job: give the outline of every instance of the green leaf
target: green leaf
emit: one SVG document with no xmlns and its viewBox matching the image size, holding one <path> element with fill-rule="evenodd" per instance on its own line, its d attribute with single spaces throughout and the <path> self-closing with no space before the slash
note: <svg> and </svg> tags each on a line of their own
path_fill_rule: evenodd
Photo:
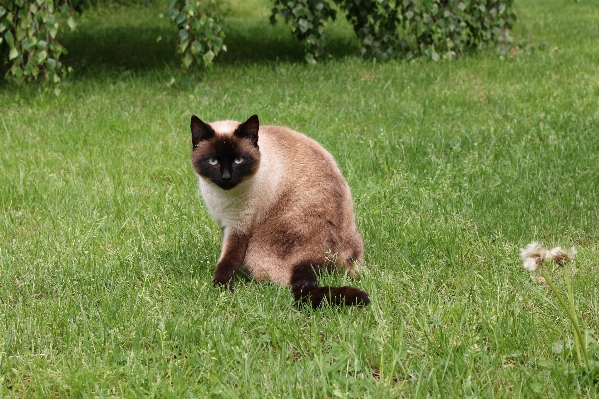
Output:
<svg viewBox="0 0 599 399">
<path fill-rule="evenodd" d="M 203 26 L 199 19 L 195 19 L 191 21 L 191 27 L 194 32 L 201 32 Z"/>
<path fill-rule="evenodd" d="M 4 36 L 7 42 L 10 47 L 14 47 L 14 38 L 11 32 L 12 31 L 7 31 L 9 32 L 6 32 L 5 36 Z"/>
<path fill-rule="evenodd" d="M 75 30 L 75 29 L 77 26 L 76 22 L 72 16 L 69 16 L 67 23 L 69 27 L 71 30 Z"/>
<path fill-rule="evenodd" d="M 54 24 L 54 25 L 48 28 L 48 31 L 51 37 L 54 38 L 55 38 L 58 31 L 58 24 Z"/>
<path fill-rule="evenodd" d="M 27 38 L 26 38 L 21 41 L 21 43 L 22 49 L 26 52 L 28 52 L 31 46 L 31 41 Z"/>
<path fill-rule="evenodd" d="M 213 46 L 216 50 L 220 50 L 223 44 L 223 40 L 219 37 L 214 37 L 214 38 L 212 42 Z"/>
<path fill-rule="evenodd" d="M 187 29 L 183 29 L 179 30 L 179 37 L 181 41 L 184 41 L 189 39 L 189 33 Z"/>
<path fill-rule="evenodd" d="M 194 54 L 197 54 L 202 52 L 202 48 L 203 48 L 201 43 L 196 40 L 195 39 L 192 45 L 191 49 Z"/>
<path fill-rule="evenodd" d="M 23 21 L 17 25 L 16 30 L 16 37 L 17 41 L 22 41 L 26 36 L 26 32 L 27 34 L 25 27 L 26 25 L 22 22 L 26 22 L 27 21 Z"/>
<path fill-rule="evenodd" d="M 186 50 L 188 45 L 189 45 L 189 40 L 183 40 L 179 45 L 179 50 L 181 53 L 185 53 Z"/>
<path fill-rule="evenodd" d="M 192 56 L 188 51 L 183 58 L 183 62 L 186 68 L 189 68 L 193 60 Z"/>
<path fill-rule="evenodd" d="M 302 33 L 305 33 L 310 27 L 310 22 L 307 20 L 302 18 L 298 20 L 298 24 Z"/>
<path fill-rule="evenodd" d="M 9 60 L 11 60 L 17 58 L 19 54 L 18 50 L 14 47 L 10 49 L 9 56 Z"/>
<path fill-rule="evenodd" d="M 36 57 L 38 64 L 41 64 L 47 57 L 47 52 L 44 50 L 42 50 L 42 51 L 38 53 Z"/>
<path fill-rule="evenodd" d="M 208 66 L 209 66 L 214 58 L 215 55 L 213 51 L 209 50 L 208 52 L 203 55 L 203 60 L 205 65 Z"/>
</svg>

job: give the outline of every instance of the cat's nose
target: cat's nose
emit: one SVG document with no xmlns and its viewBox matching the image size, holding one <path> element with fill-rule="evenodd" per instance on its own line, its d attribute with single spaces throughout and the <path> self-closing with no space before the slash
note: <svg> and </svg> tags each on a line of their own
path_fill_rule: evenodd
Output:
<svg viewBox="0 0 599 399">
<path fill-rule="evenodd" d="M 231 178 L 232 177 L 230 172 L 229 169 L 224 169 L 221 175 L 221 178 L 226 181 L 230 180 Z"/>
</svg>

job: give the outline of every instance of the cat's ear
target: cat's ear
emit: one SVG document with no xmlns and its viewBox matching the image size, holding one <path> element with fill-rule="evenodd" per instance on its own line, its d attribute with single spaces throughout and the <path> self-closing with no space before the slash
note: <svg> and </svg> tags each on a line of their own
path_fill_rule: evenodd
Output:
<svg viewBox="0 0 599 399">
<path fill-rule="evenodd" d="M 214 130 L 208 125 L 201 120 L 194 114 L 191 118 L 191 123 L 190 128 L 191 126 L 192 140 L 193 148 L 196 148 L 201 141 L 208 140 L 215 136 Z"/>
<path fill-rule="evenodd" d="M 258 138 L 259 124 L 259 120 L 257 115 L 252 115 L 247 121 L 241 124 L 235 132 L 235 136 L 240 138 L 247 139 L 251 142 L 253 146 L 258 147 Z"/>
</svg>

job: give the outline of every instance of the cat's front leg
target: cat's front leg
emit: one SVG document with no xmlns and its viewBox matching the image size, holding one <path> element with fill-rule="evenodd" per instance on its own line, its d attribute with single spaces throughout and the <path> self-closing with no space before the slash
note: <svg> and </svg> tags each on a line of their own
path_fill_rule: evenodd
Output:
<svg viewBox="0 0 599 399">
<path fill-rule="evenodd" d="M 221 255 L 217 264 L 214 276 L 213 283 L 218 286 L 225 286 L 231 291 L 233 291 L 233 274 L 242 266 L 245 256 L 249 241 L 249 235 L 236 232 L 231 232 L 226 227 L 223 231 L 223 243 Z"/>
</svg>

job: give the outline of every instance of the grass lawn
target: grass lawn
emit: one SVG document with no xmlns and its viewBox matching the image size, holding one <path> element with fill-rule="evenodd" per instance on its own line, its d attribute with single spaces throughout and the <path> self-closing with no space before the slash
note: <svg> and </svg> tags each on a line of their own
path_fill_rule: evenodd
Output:
<svg viewBox="0 0 599 399">
<path fill-rule="evenodd" d="M 360 51 L 350 27 L 341 20 L 329 28 L 331 60 L 312 67 L 303 63 L 303 51 L 282 22 L 273 28 L 268 24 L 269 1 L 255 0 L 250 3 L 229 2 L 227 53 L 220 57 L 204 82 L 194 89 L 166 88 L 164 84 L 178 67 L 173 45 L 155 38 L 169 29 L 168 21 L 155 18 L 161 7 L 104 10 L 81 16 L 78 33 L 62 36 L 74 73 L 59 99 L 33 86 L 20 89 L 0 82 L 0 398 L 120 397 L 332 398 L 461 397 L 594 397 L 599 396 L 597 367 L 589 376 L 578 366 L 570 321 L 547 287 L 521 268 L 518 250 L 536 239 L 550 246 L 577 247 L 573 295 L 582 326 L 589 331 L 588 354 L 598 362 L 599 291 L 599 1 L 516 0 L 519 21 L 513 35 L 530 40 L 537 50 L 502 59 L 483 53 L 450 63 L 379 63 L 354 56 Z M 264 124 L 283 124 L 306 133 L 330 149 L 353 190 L 358 226 L 364 236 L 367 268 L 358 282 L 337 274 L 324 276 L 321 283 L 355 285 L 369 292 L 373 303 L 367 308 L 296 310 L 289 289 L 237 278 L 235 294 L 212 288 L 211 279 L 220 249 L 220 232 L 202 204 L 189 159 L 191 147 L 189 120 L 193 112 L 205 120 L 245 119 L 256 112 Z M 547 268 L 560 290 L 565 291 L 561 268 Z"/>
</svg>

